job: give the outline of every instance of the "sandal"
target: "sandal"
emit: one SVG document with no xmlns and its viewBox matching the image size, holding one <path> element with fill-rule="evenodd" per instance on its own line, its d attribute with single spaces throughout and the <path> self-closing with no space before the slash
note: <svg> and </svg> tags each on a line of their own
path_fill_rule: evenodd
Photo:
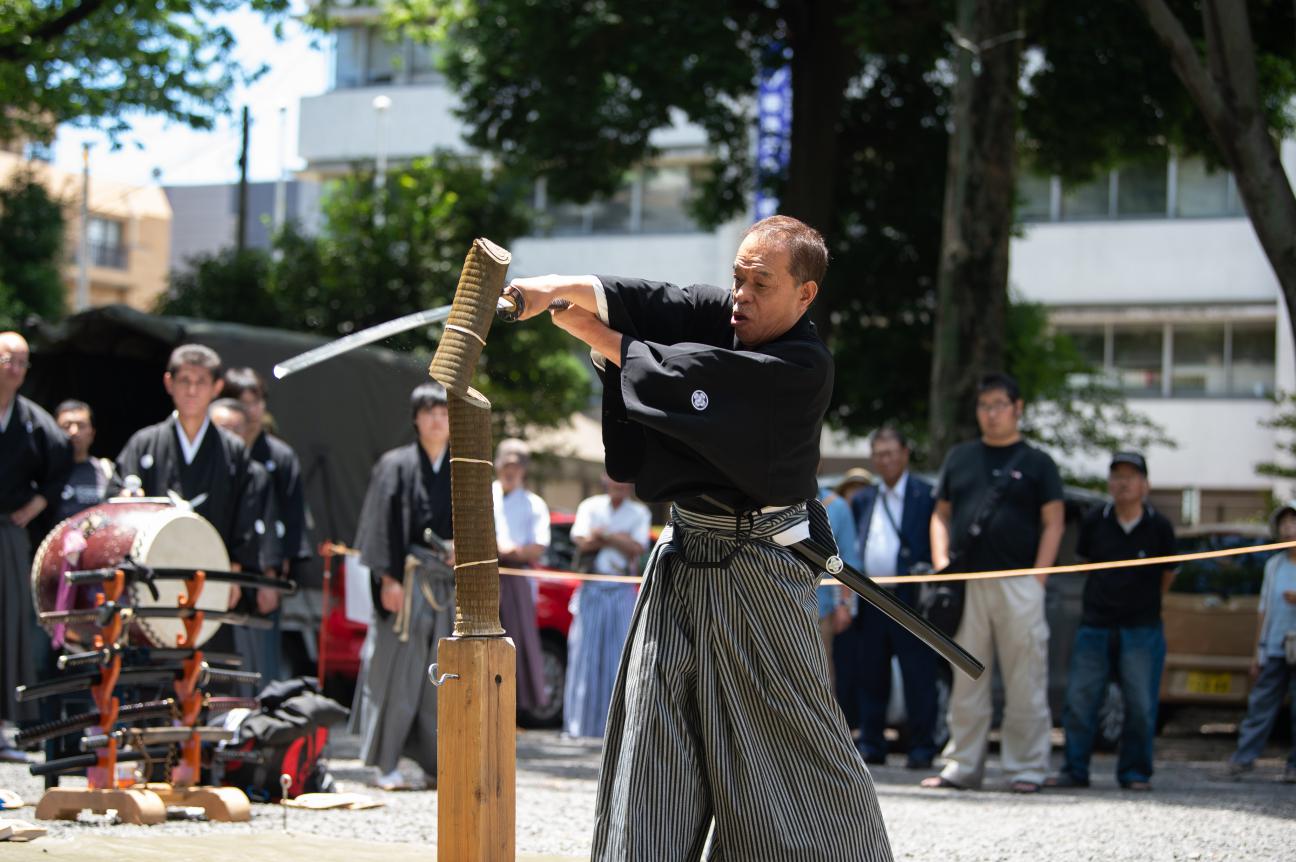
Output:
<svg viewBox="0 0 1296 862">
<path fill-rule="evenodd" d="M 962 790 L 966 789 L 964 786 L 951 781 L 943 776 L 937 775 L 923 779 L 920 783 L 921 787 L 929 789 L 951 789 Z"/>
<path fill-rule="evenodd" d="M 1024 780 L 1012 781 L 1010 785 L 1011 792 L 1021 794 L 1031 794 L 1040 792 L 1041 788 L 1040 784 L 1036 782 Z"/>
</svg>

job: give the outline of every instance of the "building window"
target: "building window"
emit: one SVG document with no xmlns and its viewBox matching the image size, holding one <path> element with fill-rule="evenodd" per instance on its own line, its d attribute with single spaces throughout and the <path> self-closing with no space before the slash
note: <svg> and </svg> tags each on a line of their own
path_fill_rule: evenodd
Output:
<svg viewBox="0 0 1296 862">
<path fill-rule="evenodd" d="M 1163 326 L 1123 326 L 1115 328 L 1113 333 L 1112 362 L 1113 378 L 1120 389 L 1127 395 L 1133 397 L 1154 397 L 1162 395 L 1163 335 Z"/>
<path fill-rule="evenodd" d="M 1270 398 L 1275 392 L 1276 326 L 1274 320 L 1127 325 L 1118 323 L 1064 326 L 1058 329 L 1071 339 L 1081 359 L 1128 396 L 1143 398 L 1169 397 L 1192 398 Z M 1077 375 L 1071 382 L 1078 384 L 1091 379 L 1091 375 Z"/>
<path fill-rule="evenodd" d="M 1220 396 L 1229 394 L 1226 367 L 1226 326 L 1222 324 L 1183 324 L 1172 327 L 1173 342 L 1172 347 L 1173 365 L 1171 379 L 1171 396 L 1182 397 Z"/>
<path fill-rule="evenodd" d="M 126 251 L 123 241 L 123 222 L 92 216 L 87 225 L 87 237 L 90 264 L 95 266 L 126 270 Z"/>
<path fill-rule="evenodd" d="M 1028 170 L 1024 170 L 1019 173 L 1016 189 L 1017 203 L 1017 221 L 1024 223 L 1049 221 L 1052 216 L 1052 178 L 1047 175 Z"/>
<path fill-rule="evenodd" d="M 1061 219 L 1067 221 L 1105 219 L 1111 216 L 1110 192 L 1111 184 L 1109 175 L 1103 172 L 1092 180 L 1081 184 L 1064 187 L 1061 211 Z"/>
<path fill-rule="evenodd" d="M 1166 161 L 1162 159 L 1145 161 L 1124 166 L 1116 173 L 1116 213 L 1118 218 L 1164 218 L 1167 213 L 1167 194 L 1168 182 Z"/>
<path fill-rule="evenodd" d="M 700 229 L 688 210 L 707 169 L 706 165 L 698 163 L 653 166 L 631 172 L 612 196 L 583 204 L 547 202 L 543 181 L 537 182 L 536 205 L 540 227 L 537 234 L 547 236 L 618 235 L 626 234 L 695 232 Z"/>
<path fill-rule="evenodd" d="M 1061 182 L 1057 177 L 1048 178 L 1026 171 L 1020 172 L 1017 184 L 1017 221 L 1024 223 L 1048 221 L 1086 221 L 1122 218 L 1171 218 L 1238 217 L 1245 215 L 1233 177 L 1226 171 L 1209 169 L 1201 158 L 1183 158 L 1173 155 L 1167 159 L 1149 159 L 1124 165 L 1117 170 L 1097 174 L 1089 181 L 1064 187 L 1059 208 L 1050 209 L 1051 194 L 1048 182 Z"/>
<path fill-rule="evenodd" d="M 1229 394 L 1234 396 L 1256 398 L 1269 398 L 1275 394 L 1276 343 L 1274 322 L 1238 322 L 1231 325 L 1231 360 Z"/>
<path fill-rule="evenodd" d="M 391 39 L 382 28 L 370 26 L 356 26 L 337 29 L 335 35 L 333 62 L 333 88 L 344 89 L 389 84 L 410 84 L 427 83 L 442 80 L 437 67 L 437 53 L 434 47 L 408 39 Z"/>
</svg>

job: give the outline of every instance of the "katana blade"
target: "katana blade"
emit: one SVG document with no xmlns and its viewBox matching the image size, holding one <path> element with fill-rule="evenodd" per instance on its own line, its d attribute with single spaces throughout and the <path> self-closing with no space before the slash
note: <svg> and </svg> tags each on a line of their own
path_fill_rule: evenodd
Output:
<svg viewBox="0 0 1296 862">
<path fill-rule="evenodd" d="M 87 752 L 107 747 L 109 743 L 115 741 L 120 744 L 149 745 L 174 744 L 186 742 L 195 737 L 201 742 L 211 742 L 234 741 L 237 737 L 237 730 L 214 726 L 207 727 L 152 727 L 118 730 L 110 733 L 85 736 L 79 741 L 80 751 Z"/>
</svg>

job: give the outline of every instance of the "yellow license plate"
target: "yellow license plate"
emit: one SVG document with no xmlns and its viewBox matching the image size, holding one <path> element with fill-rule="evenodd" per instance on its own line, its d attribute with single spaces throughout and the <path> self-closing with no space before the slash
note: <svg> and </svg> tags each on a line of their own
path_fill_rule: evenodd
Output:
<svg viewBox="0 0 1296 862">
<path fill-rule="evenodd" d="M 1187 675 L 1186 686 L 1187 691 L 1196 694 L 1227 695 L 1230 691 L 1231 687 L 1231 673 L 1214 673 L 1194 672 L 1190 671 Z"/>
</svg>

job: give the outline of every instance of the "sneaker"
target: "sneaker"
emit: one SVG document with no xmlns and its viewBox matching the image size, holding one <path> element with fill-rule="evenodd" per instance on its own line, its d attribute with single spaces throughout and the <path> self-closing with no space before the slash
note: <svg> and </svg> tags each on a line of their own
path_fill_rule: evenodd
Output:
<svg viewBox="0 0 1296 862">
<path fill-rule="evenodd" d="M 1245 774 L 1251 772 L 1254 768 L 1254 763 L 1243 763 L 1231 760 L 1227 764 L 1226 771 L 1228 776 L 1232 778 L 1239 778 Z"/>
<path fill-rule="evenodd" d="M 1285 783 L 1296 784 L 1296 765 L 1287 765 L 1284 770 L 1282 781 Z"/>
<path fill-rule="evenodd" d="M 375 783 L 381 789 L 387 791 L 398 791 L 411 789 L 409 784 L 408 784 L 398 768 L 380 776 Z"/>
</svg>

